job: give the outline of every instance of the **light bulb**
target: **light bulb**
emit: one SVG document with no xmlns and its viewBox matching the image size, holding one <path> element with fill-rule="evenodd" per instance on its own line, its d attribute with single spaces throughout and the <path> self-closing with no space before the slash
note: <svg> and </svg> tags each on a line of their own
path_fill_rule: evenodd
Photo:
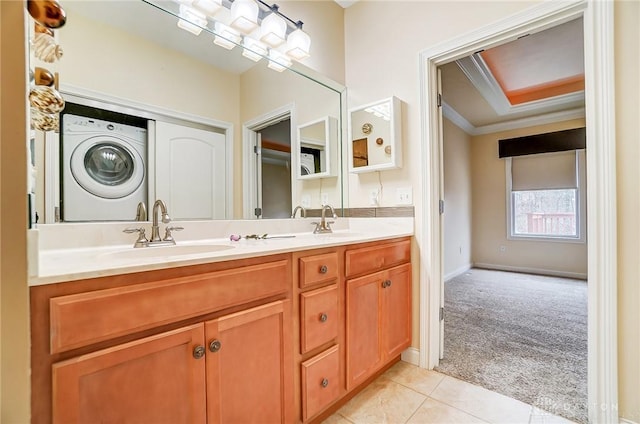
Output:
<svg viewBox="0 0 640 424">
<path fill-rule="evenodd" d="M 287 43 L 286 52 L 289 56 L 297 60 L 301 60 L 309 57 L 310 46 L 311 42 L 309 35 L 301 29 L 301 22 L 297 29 L 290 34 L 287 39 Z"/>
<path fill-rule="evenodd" d="M 206 16 L 200 12 L 184 4 L 180 4 L 180 9 L 179 14 L 180 18 L 177 24 L 180 28 L 189 32 L 195 35 L 200 35 L 203 26 L 204 28 L 207 24 Z"/>
<path fill-rule="evenodd" d="M 231 19 L 230 26 L 244 34 L 249 34 L 258 27 L 258 20 L 259 8 L 257 4 L 254 0 L 234 0 L 231 7 Z"/>
<path fill-rule="evenodd" d="M 222 6 L 222 0 L 193 0 L 192 4 L 195 9 L 208 16 L 212 17 L 219 11 Z"/>
<path fill-rule="evenodd" d="M 256 62 L 260 60 L 265 56 L 267 56 L 267 47 L 261 42 L 245 35 L 242 46 L 244 47 L 242 55 Z"/>
<path fill-rule="evenodd" d="M 215 22 L 215 31 L 214 43 L 217 45 L 229 50 L 233 49 L 241 40 L 240 34 L 232 28 L 220 22 Z"/>
<path fill-rule="evenodd" d="M 268 67 L 274 70 L 279 72 L 283 72 L 287 67 L 291 66 L 291 61 L 283 54 L 275 49 L 271 49 L 269 53 L 269 60 Z"/>
<path fill-rule="evenodd" d="M 264 18 L 261 25 L 261 36 L 260 40 L 272 47 L 278 47 L 285 41 L 287 25 L 285 20 L 277 12 L 277 7 L 274 6 L 274 11 Z"/>
</svg>

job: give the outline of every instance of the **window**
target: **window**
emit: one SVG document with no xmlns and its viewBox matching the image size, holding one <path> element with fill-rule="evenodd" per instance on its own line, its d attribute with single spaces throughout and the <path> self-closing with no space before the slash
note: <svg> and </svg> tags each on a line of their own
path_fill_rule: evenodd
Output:
<svg viewBox="0 0 640 424">
<path fill-rule="evenodd" d="M 582 226 L 585 202 L 583 192 L 584 151 L 568 151 L 566 152 L 520 156 L 507 159 L 507 205 L 509 239 L 521 239 L 519 238 L 571 241 L 581 241 L 585 238 Z"/>
</svg>

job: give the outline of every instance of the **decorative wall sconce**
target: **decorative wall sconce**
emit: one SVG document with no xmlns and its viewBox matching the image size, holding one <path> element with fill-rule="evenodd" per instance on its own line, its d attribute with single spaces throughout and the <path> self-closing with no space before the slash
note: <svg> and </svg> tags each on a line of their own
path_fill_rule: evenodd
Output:
<svg viewBox="0 0 640 424">
<path fill-rule="evenodd" d="M 280 72 L 291 66 L 293 60 L 299 61 L 309 57 L 311 40 L 308 34 L 302 30 L 303 23 L 291 19 L 282 13 L 276 4 L 270 5 L 261 0 L 174 0 L 179 6 L 178 12 L 168 10 L 166 5 L 153 4 L 153 1 L 143 0 L 148 3 L 168 11 L 178 17 L 178 27 L 198 36 L 203 29 L 214 34 L 214 43 L 229 50 L 238 45 L 243 48 L 243 56 L 256 62 L 263 58 L 267 58 L 270 68 Z"/>
</svg>

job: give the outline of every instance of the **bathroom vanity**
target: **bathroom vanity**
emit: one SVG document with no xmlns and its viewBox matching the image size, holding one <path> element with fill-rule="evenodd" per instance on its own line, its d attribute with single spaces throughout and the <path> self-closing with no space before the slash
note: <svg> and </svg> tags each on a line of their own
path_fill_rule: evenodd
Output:
<svg viewBox="0 0 640 424">
<path fill-rule="evenodd" d="M 41 263 L 42 278 L 34 277 L 31 288 L 32 330 L 32 422 L 84 422 L 274 422 L 287 423 L 320 421 L 365 386 L 370 380 L 396 361 L 411 342 L 411 238 L 412 225 L 369 234 L 351 228 L 324 235 L 305 233 L 289 239 L 241 240 L 232 248 L 205 253 L 198 250 L 175 256 L 153 257 L 153 248 L 131 249 L 133 259 L 113 248 L 85 249 L 84 256 L 65 248 L 54 252 L 62 262 L 65 250 L 76 258 L 78 272 L 45 277 L 47 262 Z M 201 241 L 200 247 L 234 243 L 217 239 Z"/>
</svg>

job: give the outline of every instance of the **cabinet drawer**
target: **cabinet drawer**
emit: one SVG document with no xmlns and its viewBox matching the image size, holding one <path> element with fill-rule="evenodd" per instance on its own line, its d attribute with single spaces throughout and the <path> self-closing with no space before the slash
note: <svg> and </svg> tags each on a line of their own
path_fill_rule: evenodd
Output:
<svg viewBox="0 0 640 424">
<path fill-rule="evenodd" d="M 300 288 L 304 288 L 324 282 L 328 282 L 338 277 L 338 260 L 336 251 L 331 253 L 304 257 L 299 259 L 299 284 Z"/>
<path fill-rule="evenodd" d="M 302 400 L 303 422 L 314 416 L 340 396 L 339 346 L 337 345 L 306 361 L 301 364 Z"/>
<path fill-rule="evenodd" d="M 300 318 L 301 324 L 301 352 L 305 353 L 337 337 L 339 316 L 338 315 L 338 290 L 337 285 L 334 285 L 301 294 Z"/>
<path fill-rule="evenodd" d="M 345 254 L 345 273 L 347 277 L 359 275 L 366 273 L 374 272 L 410 261 L 410 239 L 397 242 L 383 244 L 375 246 L 349 250 Z"/>
<path fill-rule="evenodd" d="M 266 263 L 172 279 L 129 286 L 51 298 L 50 311 L 51 353 L 61 352 L 147 329 L 277 295 L 287 291 L 291 283 L 290 261 L 281 260 Z"/>
</svg>

